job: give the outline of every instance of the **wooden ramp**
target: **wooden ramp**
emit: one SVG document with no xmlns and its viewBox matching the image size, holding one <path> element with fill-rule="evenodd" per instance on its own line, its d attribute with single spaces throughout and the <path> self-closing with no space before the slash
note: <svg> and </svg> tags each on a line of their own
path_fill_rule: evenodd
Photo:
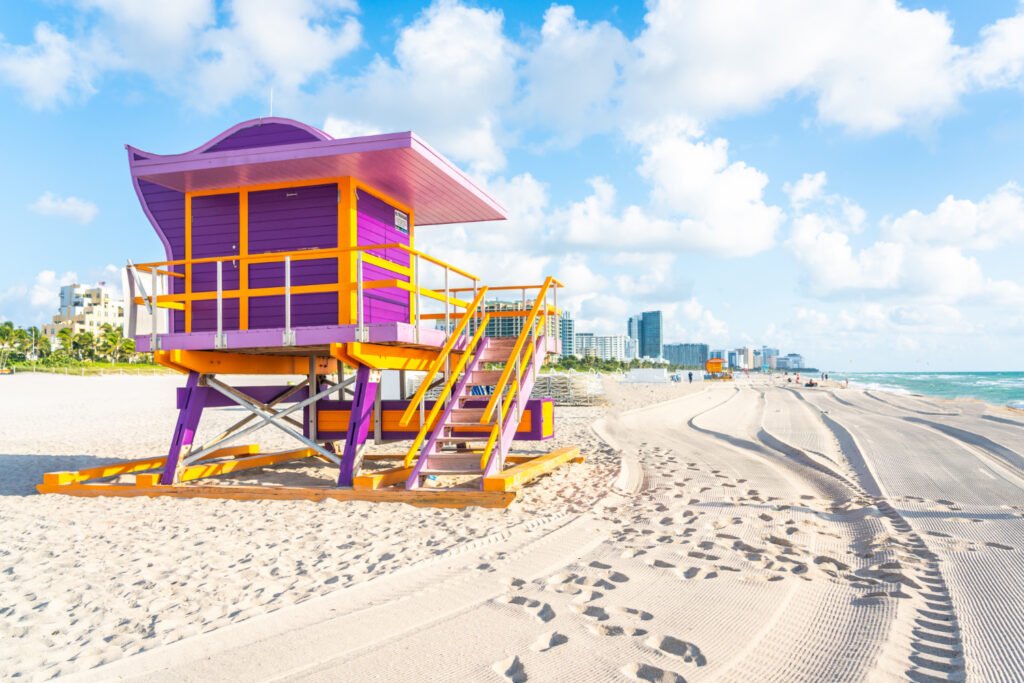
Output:
<svg viewBox="0 0 1024 683">
<path fill-rule="evenodd" d="M 314 457 L 318 454 L 310 448 L 261 455 L 255 445 L 221 449 L 212 453 L 196 464 L 182 470 L 181 483 L 161 486 L 158 478 L 167 458 L 157 457 L 126 461 L 75 471 L 46 472 L 37 488 L 38 493 L 93 497 L 154 497 L 161 496 L 242 500 L 350 500 L 403 503 L 423 507 L 456 508 L 473 507 L 506 508 L 516 499 L 518 491 L 525 483 L 568 462 L 584 462 L 579 447 L 562 448 L 541 456 L 511 456 L 512 467 L 492 477 L 487 477 L 475 488 L 459 487 L 406 489 L 403 485 L 412 468 L 401 466 L 358 475 L 353 487 L 317 486 L 243 485 L 195 483 L 202 479 Z M 389 460 L 394 457 L 384 456 L 368 456 L 367 460 Z"/>
</svg>

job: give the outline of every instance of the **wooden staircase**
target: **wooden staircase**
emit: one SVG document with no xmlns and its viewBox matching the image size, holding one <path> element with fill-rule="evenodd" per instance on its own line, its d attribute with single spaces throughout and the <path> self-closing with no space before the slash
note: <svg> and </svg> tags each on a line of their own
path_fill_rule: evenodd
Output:
<svg viewBox="0 0 1024 683">
<path fill-rule="evenodd" d="M 479 403 L 493 392 L 501 376 L 501 370 L 477 370 L 485 363 L 506 363 L 517 339 L 511 338 L 484 338 L 480 348 L 467 368 L 463 380 L 458 383 L 452 396 L 450 409 L 443 413 L 435 430 L 424 446 L 419 459 L 423 466 L 415 468 L 406 488 L 415 488 L 421 484 L 422 477 L 432 475 L 480 475 L 484 472 L 483 456 L 499 418 L 496 412 L 488 421 L 484 419 L 485 407 L 466 407 L 469 402 Z M 472 387 L 484 387 L 486 396 L 473 395 Z M 473 434 L 457 434 L 471 430 Z"/>
<path fill-rule="evenodd" d="M 423 486 L 428 477 L 487 477 L 501 472 L 548 348 L 546 295 L 554 280 L 549 277 L 540 290 L 517 338 L 482 337 L 491 315 L 486 313 L 479 319 L 476 332 L 463 348 L 463 355 L 447 377 L 440 395 L 406 456 L 405 467 L 412 467 L 405 485 L 408 490 Z M 483 289 L 457 326 L 454 334 L 462 334 L 469 317 L 482 307 Z M 402 418 L 408 420 L 426 388 L 421 386 Z M 453 347 L 446 343 L 446 349 L 425 381 L 430 378 Z"/>
</svg>

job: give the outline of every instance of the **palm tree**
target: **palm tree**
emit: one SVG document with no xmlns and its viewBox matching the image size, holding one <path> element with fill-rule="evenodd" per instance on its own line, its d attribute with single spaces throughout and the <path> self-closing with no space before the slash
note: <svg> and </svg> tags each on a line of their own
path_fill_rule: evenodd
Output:
<svg viewBox="0 0 1024 683">
<path fill-rule="evenodd" d="M 123 334 L 120 327 L 115 327 L 109 324 L 104 324 L 101 329 L 101 334 L 99 339 L 98 347 L 101 354 L 106 357 L 108 361 L 115 363 L 119 361 L 122 355 L 122 348 L 121 343 L 123 339 Z"/>
<path fill-rule="evenodd" d="M 4 321 L 0 326 L 0 371 L 5 367 L 14 349 L 15 335 L 16 329 L 12 321 Z"/>
<path fill-rule="evenodd" d="M 76 353 L 79 360 L 92 360 L 95 356 L 96 339 L 92 333 L 87 331 L 76 333 L 72 340 L 72 348 Z"/>
<path fill-rule="evenodd" d="M 72 354 L 75 334 L 71 327 L 62 327 L 56 334 L 63 355 L 70 357 Z"/>
</svg>

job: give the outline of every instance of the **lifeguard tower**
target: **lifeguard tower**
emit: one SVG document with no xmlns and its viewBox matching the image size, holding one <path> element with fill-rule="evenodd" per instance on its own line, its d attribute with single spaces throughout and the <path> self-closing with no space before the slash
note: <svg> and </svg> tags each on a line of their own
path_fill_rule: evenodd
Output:
<svg viewBox="0 0 1024 683">
<path fill-rule="evenodd" d="M 507 506 L 524 482 L 569 461 L 582 461 L 577 447 L 526 455 L 512 452 L 514 440 L 541 441 L 553 437 L 553 401 L 529 396 L 546 355 L 559 352 L 557 293 L 562 284 L 550 277 L 538 284 L 488 288 L 479 277 L 415 249 L 415 231 L 422 226 L 502 220 L 505 210 L 450 162 L 411 132 L 338 139 L 293 119 L 265 118 L 240 123 L 190 152 L 161 156 L 127 146 L 132 181 L 144 212 L 165 247 L 165 260 L 127 265 L 128 334 L 159 363 L 188 375 L 177 395 L 178 420 L 166 455 L 87 470 L 46 474 L 40 492 L 79 495 L 166 495 L 247 498 L 332 498 L 406 501 L 414 504 Z M 200 479 L 312 457 L 336 473 L 324 486 L 219 485 Z M 204 410 L 237 405 L 247 413 L 235 425 L 199 445 L 194 440 Z M 244 438 L 264 427 L 276 427 L 297 441 L 295 450 L 263 455 Z M 518 310 L 487 311 L 486 296 L 495 290 L 523 299 Z M 488 337 L 492 317 L 519 317 L 517 336 Z M 412 441 L 401 453 L 364 455 L 369 438 L 377 442 Z M 379 388 L 385 371 L 398 374 L 398 395 L 384 399 Z M 231 386 L 223 375 L 256 375 L 270 378 L 257 386 Z M 408 388 L 407 372 L 423 378 L 414 392 Z"/>
</svg>

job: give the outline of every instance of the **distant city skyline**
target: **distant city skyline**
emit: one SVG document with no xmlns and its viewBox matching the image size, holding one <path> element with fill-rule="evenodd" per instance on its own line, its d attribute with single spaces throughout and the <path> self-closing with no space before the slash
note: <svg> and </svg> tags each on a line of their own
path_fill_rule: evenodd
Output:
<svg viewBox="0 0 1024 683">
<path fill-rule="evenodd" d="M 201 0 L 167 5 L 175 11 L 140 13 L 126 2 L 8 2 L 0 19 L 0 103 L 5 125 L 5 248 L 0 251 L 0 319 L 40 326 L 52 316 L 52 299 L 63 284 L 115 281 L 124 262 L 159 260 L 165 255 L 131 189 L 124 144 L 163 154 L 193 148 L 240 121 L 269 114 L 272 90 L 274 115 L 298 119 L 340 138 L 411 130 L 465 171 L 510 212 L 506 223 L 417 227 L 416 248 L 478 275 L 486 285 L 518 285 L 552 272 L 564 284 L 557 305 L 572 312 L 577 328 L 605 335 L 624 335 L 623 320 L 641 310 L 664 311 L 663 341 L 797 349 L 821 365 L 846 370 L 1013 370 L 1024 335 L 1024 175 L 1020 113 L 1024 99 L 1024 4 L 951 1 L 848 3 L 750 3 L 728 31 L 707 29 L 727 20 L 714 2 L 586 3 L 517 2 L 301 3 L 287 22 L 267 21 L 265 4 Z"/>
</svg>

